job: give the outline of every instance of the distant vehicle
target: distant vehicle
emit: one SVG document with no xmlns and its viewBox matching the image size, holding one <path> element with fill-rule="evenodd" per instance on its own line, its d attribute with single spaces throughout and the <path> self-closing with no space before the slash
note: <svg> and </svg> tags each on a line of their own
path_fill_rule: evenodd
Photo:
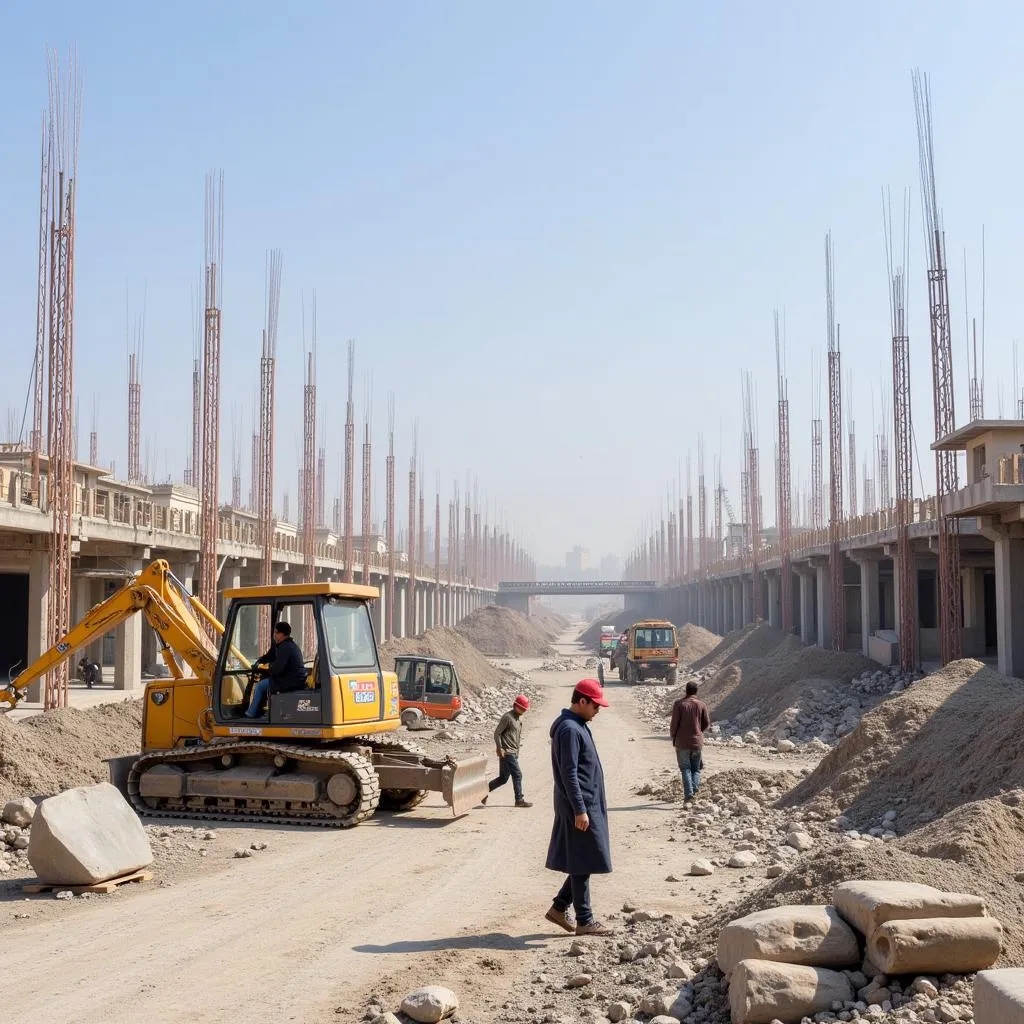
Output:
<svg viewBox="0 0 1024 1024">
<path fill-rule="evenodd" d="M 425 717 L 453 722 L 463 709 L 458 678 L 454 664 L 450 661 L 415 655 L 395 657 L 395 671 L 398 677 L 400 718 L 403 725 L 413 726 Z"/>
<path fill-rule="evenodd" d="M 606 625 L 601 627 L 601 633 L 599 643 L 599 655 L 602 657 L 611 657 L 618 643 L 618 637 L 616 633 L 614 625 Z"/>
<path fill-rule="evenodd" d="M 660 679 L 672 686 L 676 683 L 679 655 L 678 636 L 674 624 L 665 620 L 643 620 L 629 627 L 621 636 L 613 656 L 613 661 L 620 678 L 632 684 L 650 679 Z"/>
</svg>

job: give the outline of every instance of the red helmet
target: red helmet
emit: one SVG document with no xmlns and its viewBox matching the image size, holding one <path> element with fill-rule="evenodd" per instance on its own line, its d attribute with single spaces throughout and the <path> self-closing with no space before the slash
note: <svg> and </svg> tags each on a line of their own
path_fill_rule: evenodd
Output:
<svg viewBox="0 0 1024 1024">
<path fill-rule="evenodd" d="M 521 709 L 525 711 L 529 709 L 530 703 L 528 699 L 525 695 L 520 694 L 515 698 L 513 706 Z"/>
<path fill-rule="evenodd" d="M 589 699 L 595 704 L 601 707 L 608 707 L 609 703 L 604 696 L 603 689 L 599 681 L 595 679 L 583 679 L 576 683 L 574 688 L 576 692 Z"/>
</svg>

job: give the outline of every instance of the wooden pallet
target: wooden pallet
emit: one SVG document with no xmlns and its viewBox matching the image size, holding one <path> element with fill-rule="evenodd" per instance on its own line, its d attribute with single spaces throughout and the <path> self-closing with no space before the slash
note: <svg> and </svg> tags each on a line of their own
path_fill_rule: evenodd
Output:
<svg viewBox="0 0 1024 1024">
<path fill-rule="evenodd" d="M 140 870 L 99 883 L 87 885 L 69 885 L 34 883 L 25 884 L 22 888 L 25 894 L 37 894 L 54 890 L 69 891 L 76 895 L 80 895 L 84 893 L 107 894 L 111 893 L 124 884 L 134 882 L 141 882 L 150 880 L 154 877 L 151 871 Z"/>
</svg>

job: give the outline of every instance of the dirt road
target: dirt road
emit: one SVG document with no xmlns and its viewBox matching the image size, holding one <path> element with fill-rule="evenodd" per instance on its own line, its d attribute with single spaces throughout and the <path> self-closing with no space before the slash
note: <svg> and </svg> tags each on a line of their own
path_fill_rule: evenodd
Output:
<svg viewBox="0 0 1024 1024">
<path fill-rule="evenodd" d="M 315 1022 L 359 1020 L 368 995 L 399 996 L 412 987 L 431 982 L 447 983 L 462 995 L 466 1019 L 479 1022 L 501 1019 L 497 1007 L 531 967 L 532 951 L 568 941 L 542 918 L 560 879 L 542 868 L 551 823 L 551 790 L 547 729 L 578 674 L 537 672 L 532 681 L 546 692 L 526 721 L 522 762 L 532 810 L 513 809 L 511 784 L 494 795 L 488 806 L 454 821 L 436 800 L 405 816 L 383 815 L 349 832 L 237 828 L 237 846 L 264 839 L 270 849 L 249 859 L 223 861 L 203 874 L 185 876 L 162 888 L 155 882 L 112 896 L 18 921 L 6 914 L 0 940 L 24 969 L 0 998 L 6 1018 L 59 1022 L 237 1022 Z M 593 725 L 608 782 L 615 872 L 593 880 L 594 909 L 600 914 L 615 910 L 627 899 L 651 909 L 682 911 L 697 903 L 699 886 L 678 893 L 664 882 L 668 870 L 683 871 L 693 852 L 685 843 L 665 844 L 666 829 L 679 809 L 630 795 L 653 771 L 673 763 L 670 746 L 636 717 L 628 689 L 610 684 L 611 705 Z M 742 762 L 743 752 L 729 752 L 729 768 Z"/>
</svg>

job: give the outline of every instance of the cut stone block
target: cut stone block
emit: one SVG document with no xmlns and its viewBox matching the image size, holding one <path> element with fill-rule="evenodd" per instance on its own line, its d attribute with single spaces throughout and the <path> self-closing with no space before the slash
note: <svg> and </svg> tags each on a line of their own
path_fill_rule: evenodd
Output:
<svg viewBox="0 0 1024 1024">
<path fill-rule="evenodd" d="M 826 967 L 851 968 L 859 963 L 861 957 L 858 938 L 852 929 L 840 916 L 833 906 L 784 906 L 753 913 L 728 924 L 719 933 L 717 959 L 720 968 L 728 977 L 740 960 L 751 959 Z"/>
<path fill-rule="evenodd" d="M 870 936 L 880 925 L 893 920 L 919 920 L 928 918 L 983 917 L 986 912 L 985 903 L 981 898 L 970 894 L 944 892 L 924 884 L 895 881 L 881 881 L 872 880 L 845 882 L 836 887 L 833 902 L 840 914 L 851 924 L 866 936 Z"/>
<path fill-rule="evenodd" d="M 823 1012 L 831 1012 L 833 1003 L 851 1002 L 854 998 L 853 987 L 845 974 L 827 969 L 750 959 L 737 963 L 729 984 L 729 1000 L 732 1024 L 770 1024 L 774 1020 L 795 1021 Z"/>
<path fill-rule="evenodd" d="M 1002 932 L 1000 921 L 990 917 L 954 918 L 890 921 L 880 926 L 868 939 L 868 957 L 886 974 L 920 974 L 969 973 L 991 967 L 1000 956 Z"/>
<path fill-rule="evenodd" d="M 974 1015 L 976 1024 L 1024 1024 L 1024 969 L 1015 968 L 1011 969 L 987 970 L 978 973 L 974 985 Z"/>
<path fill-rule="evenodd" d="M 148 866 L 154 860 L 148 838 L 138 818 L 119 791 L 108 783 L 71 789 L 41 802 L 33 819 L 27 858 L 43 884 L 73 885 L 89 885 L 113 879 Z"/>
</svg>

